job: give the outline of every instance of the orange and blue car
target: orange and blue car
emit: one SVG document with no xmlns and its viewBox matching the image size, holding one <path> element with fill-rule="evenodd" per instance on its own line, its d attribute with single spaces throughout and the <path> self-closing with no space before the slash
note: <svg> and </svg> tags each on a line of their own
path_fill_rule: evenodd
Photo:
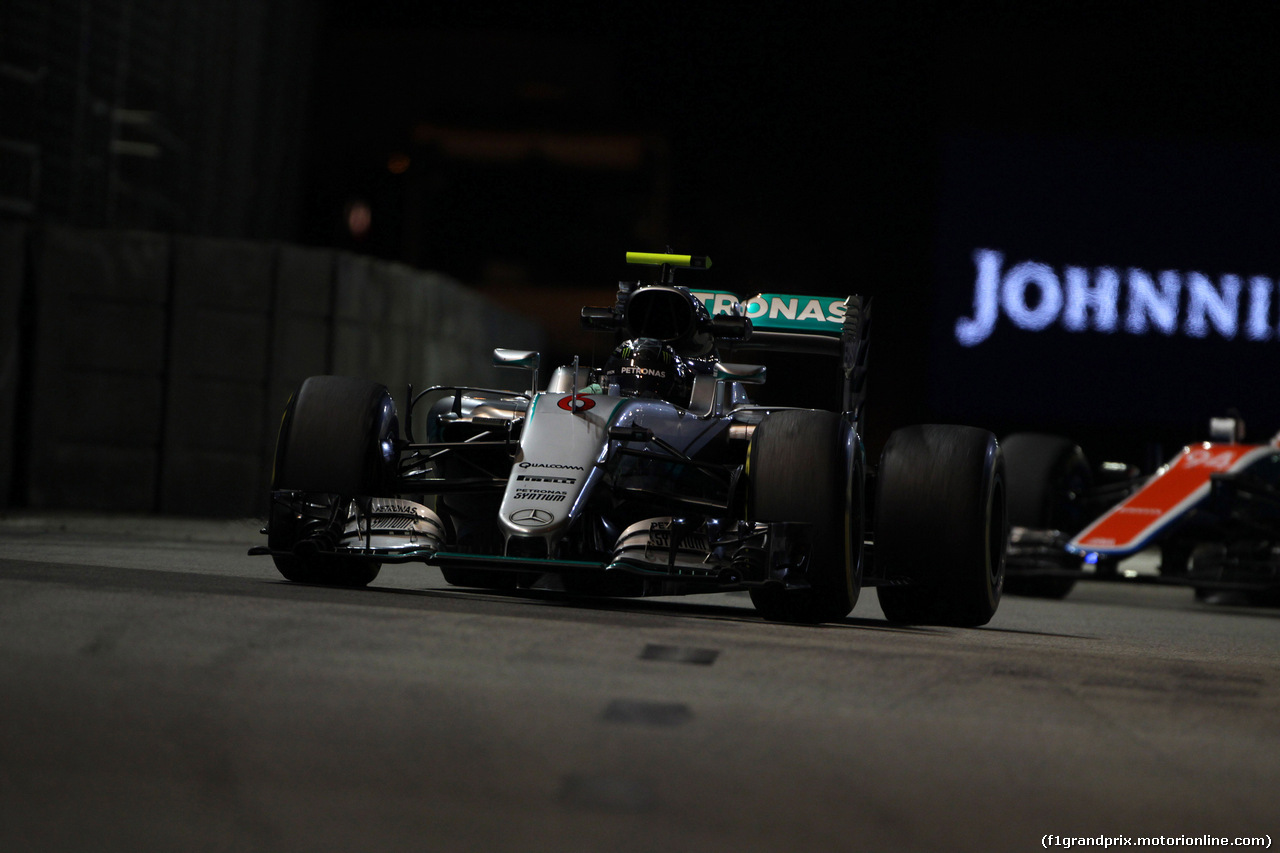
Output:
<svg viewBox="0 0 1280 853">
<path fill-rule="evenodd" d="M 1046 597 L 1064 597 L 1079 578 L 1126 579 L 1194 586 L 1201 598 L 1230 598 L 1255 603 L 1280 603 L 1280 435 L 1263 444 L 1245 443 L 1242 419 L 1229 417 L 1211 419 L 1210 440 L 1186 446 L 1153 473 L 1143 476 L 1130 466 L 1109 463 L 1096 470 L 1088 468 L 1083 452 L 1064 437 L 1017 433 L 1002 441 L 1009 476 L 1011 536 L 1008 569 L 1008 591 Z M 1120 562 L 1144 552 L 1158 556 L 1157 574 L 1120 571 Z"/>
</svg>

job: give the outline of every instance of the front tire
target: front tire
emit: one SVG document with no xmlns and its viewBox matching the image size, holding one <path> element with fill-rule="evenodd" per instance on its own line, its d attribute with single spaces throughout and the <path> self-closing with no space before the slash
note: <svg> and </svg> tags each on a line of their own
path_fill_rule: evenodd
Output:
<svg viewBox="0 0 1280 853">
<path fill-rule="evenodd" d="M 768 620 L 811 624 L 842 619 L 850 613 L 856 603 L 861 583 L 863 465 L 858 437 L 839 415 L 824 411 L 792 410 L 771 413 L 755 429 L 748 451 L 748 514 L 751 521 L 808 523 L 811 542 L 803 566 L 808 587 L 784 588 L 780 583 L 751 589 L 749 595 L 758 612 Z"/>
<path fill-rule="evenodd" d="M 994 434 L 965 426 L 919 425 L 892 432 L 882 454 L 879 471 L 874 552 L 880 574 L 892 583 L 876 590 L 885 617 L 891 622 L 975 627 L 988 623 L 998 608 L 1004 581 L 1004 558 L 1009 536 L 1003 458 Z"/>
<path fill-rule="evenodd" d="M 394 478 L 397 460 L 398 423 L 393 400 L 384 385 L 348 377 L 320 376 L 305 380 L 286 406 L 277 442 L 272 479 L 272 490 L 304 493 L 304 500 L 317 510 L 303 519 L 289 507 L 274 499 L 268 526 L 268 544 L 275 551 L 292 551 L 272 556 L 278 570 L 289 581 L 342 586 L 363 587 L 376 578 L 381 563 L 326 553 L 323 543 L 345 519 L 351 499 L 388 495 Z M 327 508 L 333 520 L 324 531 L 321 517 Z"/>
<path fill-rule="evenodd" d="M 1083 496 L 1091 484 L 1091 471 L 1082 450 L 1073 442 L 1062 436 L 1033 433 L 1020 433 L 1007 436 L 1001 443 L 1006 467 L 1009 521 L 1011 525 L 1038 530 L 1058 530 L 1068 534 L 1078 533 L 1088 521 L 1083 504 Z M 1077 578 L 1068 576 L 1037 575 L 1021 576 L 1015 573 L 1006 578 L 1005 593 L 1053 599 L 1063 599 L 1075 586 Z"/>
</svg>

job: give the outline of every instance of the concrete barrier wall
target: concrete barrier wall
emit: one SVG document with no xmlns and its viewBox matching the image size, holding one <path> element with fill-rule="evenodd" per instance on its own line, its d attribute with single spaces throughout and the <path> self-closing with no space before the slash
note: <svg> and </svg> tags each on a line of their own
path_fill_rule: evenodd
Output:
<svg viewBox="0 0 1280 853">
<path fill-rule="evenodd" d="M 14 485 L 13 469 L 26 461 L 15 454 L 15 433 L 17 429 L 17 403 L 24 362 L 22 344 L 24 337 L 21 317 L 23 288 L 26 271 L 26 229 L 22 224 L 0 222 L 0 508 L 8 507 Z"/>
<path fill-rule="evenodd" d="M 333 251 L 282 245 L 277 248 L 270 348 L 264 411 L 264 428 L 259 446 L 260 458 L 266 461 L 260 468 L 259 494 L 264 494 L 269 486 L 270 465 L 281 415 L 289 397 L 307 376 L 333 374 L 333 295 L 338 259 L 346 256 Z"/>
<path fill-rule="evenodd" d="M 24 503 L 35 508 L 101 509 L 223 516 L 261 515 L 265 510 L 271 458 L 279 417 L 290 394 L 306 376 L 329 373 L 360 376 L 387 384 L 402 409 L 408 382 L 419 388 L 446 382 L 494 385 L 509 380 L 490 365 L 493 346 L 540 347 L 544 337 L 537 325 L 506 312 L 447 277 L 340 252 L 252 242 L 46 227 L 30 238 L 36 262 L 29 280 L 35 320 L 30 350 L 32 400 L 9 405 L 29 447 L 13 447 L 5 458 L 30 453 Z M 0 416 L 3 412 L 5 386 L 0 383 Z"/>
<path fill-rule="evenodd" d="M 540 335 L 530 335 L 531 324 L 495 307 L 452 279 L 436 273 L 425 273 L 402 265 L 377 263 L 366 258 L 344 255 L 338 258 L 335 282 L 333 374 L 360 376 L 386 384 L 400 404 L 408 382 L 418 389 L 439 383 L 493 386 L 511 382 L 511 373 L 492 367 L 493 347 L 536 348 L 541 344 Z"/>
<path fill-rule="evenodd" d="M 170 240 L 162 235 L 134 232 L 101 232 L 46 228 L 34 234 L 34 326 L 32 399 L 23 402 L 29 421 L 28 504 L 38 508 L 146 510 L 155 508 L 161 432 L 164 423 Z"/>
<path fill-rule="evenodd" d="M 170 350 L 166 370 L 167 388 L 159 498 L 161 511 L 181 514 L 206 513 L 209 493 L 234 506 L 252 506 L 266 488 L 261 461 L 266 412 L 267 370 L 269 360 L 276 248 L 271 244 L 183 237 L 174 239 L 170 315 Z"/>
</svg>

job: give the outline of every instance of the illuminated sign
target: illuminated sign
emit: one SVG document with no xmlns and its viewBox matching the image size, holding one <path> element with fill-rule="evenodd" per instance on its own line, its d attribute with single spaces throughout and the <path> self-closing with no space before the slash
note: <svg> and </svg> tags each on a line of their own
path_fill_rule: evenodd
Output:
<svg viewBox="0 0 1280 853">
<path fill-rule="evenodd" d="M 1215 277 L 1197 271 L 1162 270 L 1155 273 L 1136 268 L 1062 266 L 1058 268 L 1040 261 L 1022 260 L 1008 265 L 1001 251 L 980 248 L 971 254 L 976 269 L 971 315 L 958 318 L 954 325 L 955 340 L 964 347 L 976 347 L 989 339 L 999 323 L 1006 322 L 1024 332 L 1039 332 L 1054 326 L 1075 333 L 1181 336 L 1200 339 L 1213 335 L 1229 341 L 1241 336 L 1252 341 L 1267 341 L 1277 336 L 1270 319 L 1273 287 L 1272 279 L 1258 275 L 1246 278 L 1226 272 Z"/>
<path fill-rule="evenodd" d="M 1275 199 L 1280 198 L 1280 160 L 1271 148 L 1189 141 L 963 134 L 947 138 L 942 153 L 932 264 L 931 313 L 926 342 L 913 349 L 905 332 L 898 357 L 919 369 L 927 385 L 927 419 L 970 423 L 1000 430 L 1027 429 L 1070 434 L 1082 441 L 1130 443 L 1111 451 L 1130 462 L 1147 442 L 1184 442 L 1201 437 L 1209 418 L 1236 407 L 1262 435 L 1280 429 L 1280 396 L 1268 392 L 1276 358 L 1280 353 L 1280 241 L 1276 241 Z M 909 289 L 874 293 L 898 323 L 918 306 Z"/>
</svg>

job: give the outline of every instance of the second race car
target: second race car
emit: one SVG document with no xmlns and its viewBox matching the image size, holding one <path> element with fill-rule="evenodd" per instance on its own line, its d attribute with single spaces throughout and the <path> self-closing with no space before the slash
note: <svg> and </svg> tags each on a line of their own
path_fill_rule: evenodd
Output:
<svg viewBox="0 0 1280 853">
<path fill-rule="evenodd" d="M 1193 586 L 1200 598 L 1275 604 L 1280 601 L 1280 435 L 1263 444 L 1245 443 L 1243 420 L 1233 416 L 1211 419 L 1209 440 L 1187 446 L 1152 474 L 1143 476 L 1131 465 L 1110 462 L 1091 470 L 1082 450 L 1066 437 L 1036 434 L 1013 434 L 1002 441 L 1008 467 L 1011 529 L 1009 591 L 1043 597 L 1062 597 L 1069 593 L 1079 578 L 1124 579 Z M 1158 552 L 1158 575 L 1145 575 L 1118 569 L 1119 562 L 1145 551 Z"/>
</svg>

